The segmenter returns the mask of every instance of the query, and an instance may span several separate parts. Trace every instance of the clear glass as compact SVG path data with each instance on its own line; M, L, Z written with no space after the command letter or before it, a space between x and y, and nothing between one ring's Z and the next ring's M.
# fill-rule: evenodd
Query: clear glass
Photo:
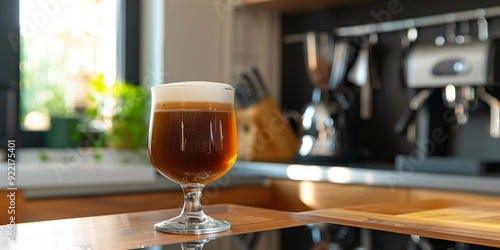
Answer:
M204 186L224 175L233 165L237 156L237 147L236 124L234 110L234 89L229 85L220 83L200 82L185 82L161 85L152 88L152 99L151 116L148 140L148 153L150 161L157 171L169 179L180 184L183 190L185 199L184 206L180 215L174 218L159 222L154 225L155 229L164 232L186 234L199 234L214 233L228 230L231 225L227 222L214 219L206 215L203 211L200 200Z
M184 242L180 243L181 249L184 250L202 250L204 245L210 241L214 239L212 238L210 239L205 239L193 241L188 242Z

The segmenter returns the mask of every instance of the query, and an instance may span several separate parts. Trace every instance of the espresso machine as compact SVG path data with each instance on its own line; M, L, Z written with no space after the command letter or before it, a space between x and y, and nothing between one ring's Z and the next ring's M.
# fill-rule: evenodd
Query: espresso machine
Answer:
M471 157L465 158L450 156L436 156L435 151L439 144L450 143L458 143L450 134L456 134L471 122L471 112L475 112L479 105L486 105L489 109L489 125L487 129L475 129L474 136L484 136L487 132L489 140L500 139L500 102L495 96L495 85L500 82L500 75L496 69L500 63L500 40L488 38L486 21L479 19L478 24L478 38L473 38L468 34L455 35L455 24L448 24L446 37L438 36L433 44L411 44L404 60L404 76L405 84L414 94L409 103L409 110L401 118L395 126L395 132L406 135L408 140L416 144L417 148L412 155L398 155L395 160L397 170L477 175L483 175L487 169L497 165L498 159L481 159L481 157ZM440 95L443 107L432 106L427 104L428 100ZM447 130L430 126L433 119L446 124ZM461 26L469 25L467 22Z

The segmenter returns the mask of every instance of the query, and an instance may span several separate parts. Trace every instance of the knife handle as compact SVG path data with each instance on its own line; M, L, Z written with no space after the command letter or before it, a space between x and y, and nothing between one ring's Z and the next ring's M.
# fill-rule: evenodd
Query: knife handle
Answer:
M372 87L370 83L366 83L365 85L361 86L360 93L360 117L365 120L371 119L373 115L373 92Z

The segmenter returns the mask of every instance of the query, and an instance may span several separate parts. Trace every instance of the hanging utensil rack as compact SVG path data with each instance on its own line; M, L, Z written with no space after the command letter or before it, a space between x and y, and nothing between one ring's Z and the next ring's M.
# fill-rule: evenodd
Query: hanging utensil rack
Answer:
M500 6L493 7L483 8L478 9L447 13L407 19L392 21L351 26L337 28L333 30L334 35L338 37L354 37L367 35L375 33L384 33L400 31L407 29L441 25L483 18L488 18L500 16ZM293 34L284 36L283 41L286 44L302 42L304 40L306 33L301 33L297 34Z

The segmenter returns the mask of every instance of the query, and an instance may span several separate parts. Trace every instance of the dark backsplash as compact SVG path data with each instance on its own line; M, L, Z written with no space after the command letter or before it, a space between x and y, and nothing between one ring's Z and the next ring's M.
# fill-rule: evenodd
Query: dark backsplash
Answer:
M392 162L397 154L410 154L417 149L416 145L407 141L405 135L398 135L394 133L394 126L399 118L408 108L408 103L411 95L409 90L404 86L401 73L401 60L403 56L403 51L400 45L400 32L379 34L379 41L374 50L376 56L382 88L374 92L374 117L370 120L366 121L359 119L359 106L353 106L348 112L350 139L356 149L356 157L364 160ZM337 27L356 25L374 22L403 19L493 6L498 5L498 1L491 0L483 1L452 0L440 1L422 0L418 1L404 0L373 1L363 4L330 8L300 13L286 14L282 15L282 31L284 35L314 31L331 31ZM488 158L498 158L500 150L500 140L490 138L487 129L489 118L488 106L480 104L478 110L471 113L471 123L462 129L450 129L450 123L439 119L431 118L431 129L437 127L442 128L452 138L445 143L438 144L431 155ZM305 106L311 99L313 87L306 75L303 50L303 45L299 43L282 45L282 105L287 109L292 109L301 112ZM435 37L445 33L445 25L419 29L419 35L417 43L433 43ZM432 117L441 117L445 109L442 104L441 97L441 91L436 91L429 101L432 112ZM489 20L490 37L500 37L500 18ZM355 92L359 99L359 89L351 84L347 83ZM477 34L476 27L471 23L471 35ZM494 95L498 97L500 91L494 91ZM388 8L391 3L393 7Z

